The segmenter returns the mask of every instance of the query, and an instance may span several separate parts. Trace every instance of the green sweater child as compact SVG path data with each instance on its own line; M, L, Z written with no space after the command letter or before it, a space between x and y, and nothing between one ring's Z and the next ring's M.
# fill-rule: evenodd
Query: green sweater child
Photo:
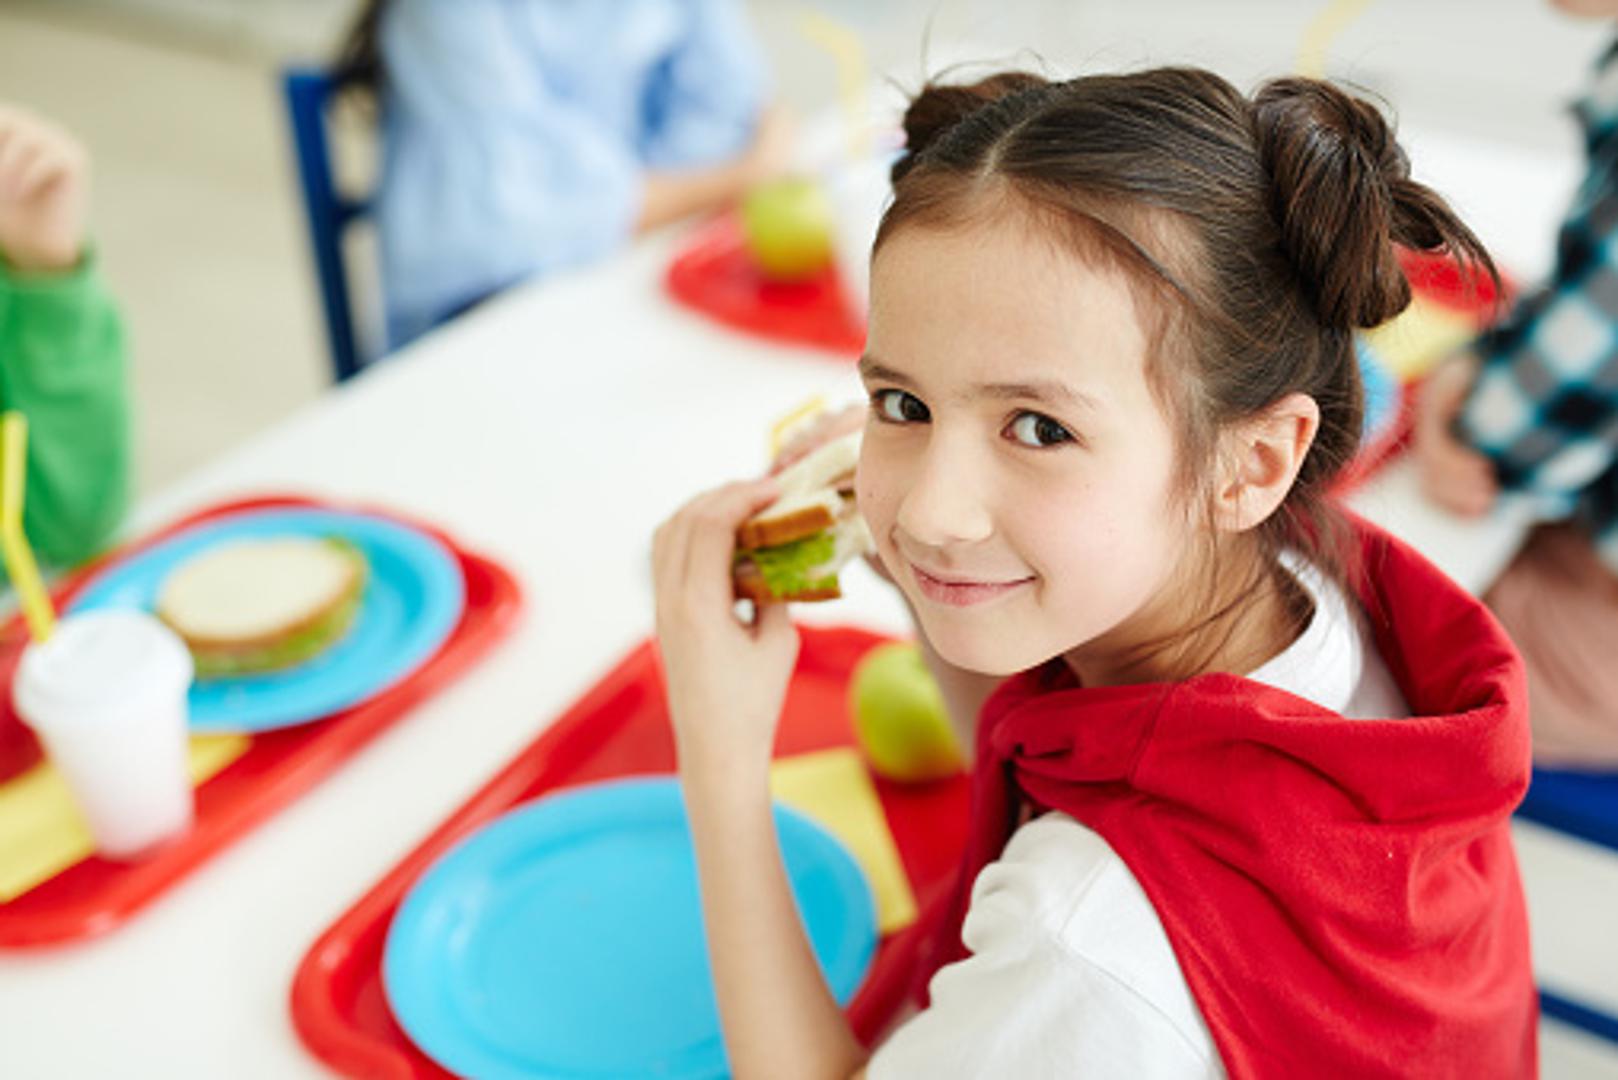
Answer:
M0 408L21 411L30 423L24 528L37 555L44 562L64 566L80 562L100 549L120 522L128 500L129 426L122 324L90 261L85 242L89 158L68 133L28 111L0 102Z

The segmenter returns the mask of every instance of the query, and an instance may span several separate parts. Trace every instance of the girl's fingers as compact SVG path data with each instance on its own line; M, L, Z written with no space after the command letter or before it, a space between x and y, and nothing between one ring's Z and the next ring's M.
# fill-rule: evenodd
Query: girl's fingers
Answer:
M684 575L687 588L695 590L707 601L718 596L728 611L732 599L731 570L735 549L735 533L742 523L775 500L779 492L774 479L766 478L727 485L698 499L685 512L688 542L685 554Z
M752 626L752 631L755 638L761 641L769 641L787 636L796 636L796 631L792 623L788 605L784 603L769 603L755 606L755 614Z
M827 443L858 430L864 425L868 407L854 403L835 412L823 413L785 443L769 468L771 474L777 473Z
M722 588L728 611L731 592L730 571L734 550L736 529L748 517L774 500L777 495L775 481L766 479L734 483L700 495L676 512L654 535L653 567L660 603L673 601L675 591L697 592L705 597Z

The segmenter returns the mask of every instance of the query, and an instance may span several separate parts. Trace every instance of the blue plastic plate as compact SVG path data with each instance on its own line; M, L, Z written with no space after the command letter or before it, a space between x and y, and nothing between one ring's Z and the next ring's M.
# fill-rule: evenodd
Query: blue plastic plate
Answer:
M1356 336L1355 343L1361 379L1365 398L1362 437L1364 444L1369 445L1389 432L1398 419L1402 400L1400 384L1377 353L1362 337Z
M518 807L460 842L428 870L407 895L390 927L383 958L383 988L402 1029L428 1055L455 1074L487 1080L540 1077L723 1077L727 1070L701 920L695 863L677 780L658 778L617 781L574 789ZM777 805L774 816L785 864L815 954L838 1002L847 1002L865 975L877 941L874 906L866 880L851 856L820 827Z
M374 696L409 675L438 649L456 627L465 605L465 579L453 554L434 538L407 526L367 515L315 509L276 509L246 512L204 522L110 567L93 579L69 607L70 612L103 607L153 607L162 582L178 563L220 542L294 535L339 536L361 549L370 567L362 605L347 635L336 645L301 665L273 673L198 680L190 692L190 725L194 731L262 732L320 719Z

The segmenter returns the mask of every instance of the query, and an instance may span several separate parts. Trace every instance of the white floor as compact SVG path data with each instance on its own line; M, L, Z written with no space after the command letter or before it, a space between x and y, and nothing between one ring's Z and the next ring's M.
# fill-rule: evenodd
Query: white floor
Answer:
M328 373L274 74L285 59L325 57L355 0L0 0L0 100L19 100L59 118L80 133L95 154L97 250L130 322L139 434L136 483L149 493L321 393ZM1210 65L1243 84L1291 70L1316 15L1357 5L1293 0L954 0L823 0L815 7L854 28L866 42L874 69L912 87L962 40L979 42L973 53L992 61L1046 62L1058 69L1186 61ZM1611 29L1566 21L1535 0L1383 0L1368 7L1333 40L1326 69L1383 95L1410 124L1511 141L1531 151L1566 147L1574 136L1561 110ZM1618 932L1609 911L1618 889L1618 860L1526 827L1519 834L1542 966L1618 1010ZM783 0L749 2L778 71L782 96L803 111L825 106L834 96L835 65L797 29L803 5ZM1618 1054L1548 1023L1544 1056L1547 1077L1618 1077Z

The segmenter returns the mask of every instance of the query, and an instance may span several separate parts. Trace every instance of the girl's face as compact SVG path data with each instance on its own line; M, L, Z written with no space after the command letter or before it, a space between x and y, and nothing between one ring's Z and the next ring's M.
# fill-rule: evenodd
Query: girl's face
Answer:
M947 662L970 670L1002 676L1059 656L1101 667L1165 628L1186 604L1180 569L1192 535L1191 517L1174 493L1174 438L1146 379L1148 336L1122 273L1092 266L1027 228L1000 220L954 231L908 226L886 240L873 264L869 350L860 367L872 401L857 478L859 505L876 539L880 557L912 605L929 640Z

